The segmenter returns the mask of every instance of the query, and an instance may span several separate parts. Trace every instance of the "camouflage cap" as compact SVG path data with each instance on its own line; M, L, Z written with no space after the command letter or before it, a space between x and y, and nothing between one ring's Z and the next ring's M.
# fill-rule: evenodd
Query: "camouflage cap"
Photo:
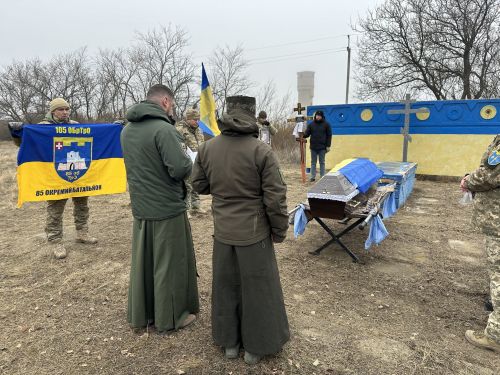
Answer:
M238 110L255 117L256 109L256 101L255 97L253 97L238 95L240 96L236 96L228 97L226 101L227 107L226 113L231 114L232 111Z
M185 114L186 120L200 120L200 114L198 110L193 108L194 109L187 109Z

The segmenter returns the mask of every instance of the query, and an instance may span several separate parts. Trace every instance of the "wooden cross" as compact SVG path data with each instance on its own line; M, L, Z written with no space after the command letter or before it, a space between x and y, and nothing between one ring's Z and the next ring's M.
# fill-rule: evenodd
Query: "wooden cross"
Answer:
M407 162L408 147L408 143L412 141L411 135L409 134L410 118L410 114L415 113L413 114L420 113L430 113L427 109L423 108L415 109L411 109L411 104L417 100L410 99L410 95L406 93L406 99L399 103L404 104L404 109L400 110L388 110L388 114L404 114L404 126L401 130L401 135L402 133L404 138L403 149L403 162Z
M301 103L300 102L298 103L296 108L294 108L294 112L295 111L299 114L297 115L301 115L303 110L307 109L306 108L301 106Z
M303 131L299 133L299 137L297 140L299 143L300 150L301 168L302 182L305 183L306 181L305 165L306 161L306 154L305 145L307 141L303 136ZM306 123L307 119L306 117L302 116L302 110L303 112L306 108L302 106L300 102L296 105L298 106L292 110L297 111L298 115L295 120L296 123L299 122L299 117L303 117L303 122Z

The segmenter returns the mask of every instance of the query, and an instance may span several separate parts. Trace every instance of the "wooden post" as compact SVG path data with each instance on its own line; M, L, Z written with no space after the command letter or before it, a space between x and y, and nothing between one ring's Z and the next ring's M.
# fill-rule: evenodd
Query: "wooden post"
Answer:
M302 178L302 182L305 183L306 181L306 173L305 169L306 159L306 154L305 145L308 141L304 138L304 134L303 129L299 133L299 138L296 140L299 142L300 152L301 174ZM302 112L305 108L301 106L301 103L298 103L296 108L293 110L297 112L299 117L301 116ZM298 122L296 117L296 123Z

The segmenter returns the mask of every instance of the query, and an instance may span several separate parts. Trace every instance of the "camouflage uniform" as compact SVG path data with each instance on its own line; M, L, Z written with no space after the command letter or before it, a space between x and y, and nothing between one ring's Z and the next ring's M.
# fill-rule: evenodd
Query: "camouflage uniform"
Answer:
M480 167L469 175L466 179L464 187L470 191L475 193L474 205L473 222L486 236L486 251L488 262L488 270L490 278L490 290L493 307L493 312L490 314L486 328L484 332L487 337L500 345L500 135L497 135L486 151L482 158Z
M199 114L197 119L196 117L198 113L196 110L188 110L186 116L187 120L182 120L176 123L176 129L184 137L184 145L190 148L193 152L197 152L200 145L204 142L204 138L202 130L198 127L194 128L188 124L187 119L192 119L199 120ZM188 210L198 210L201 208L199 194L193 190L191 177L185 180L186 190L187 188L186 202Z
M49 242L57 242L62 240L63 234L63 215L65 206L68 199L62 199L58 200L51 200L47 201L47 215L45 231ZM73 213L75 225L77 232L85 235L88 231L88 223L87 225L89 214L88 201L88 197L73 197L72 199L74 207ZM65 122L57 121L52 115L52 113L48 112L41 124L59 124ZM69 119L68 124L78 124L78 122Z
M259 139L265 143L271 146L272 140L272 136L276 135L278 131L276 128L267 121L267 113L264 111L260 111L260 112L257 118L257 125L259 129Z

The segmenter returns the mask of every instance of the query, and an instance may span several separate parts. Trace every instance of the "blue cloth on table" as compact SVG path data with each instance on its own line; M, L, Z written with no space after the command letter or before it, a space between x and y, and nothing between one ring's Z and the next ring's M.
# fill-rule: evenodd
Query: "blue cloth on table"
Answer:
M371 185L378 181L382 177L383 173L373 162L368 159L364 158L359 158L354 160L345 166L339 169L339 173L343 174L349 181L352 184L360 191L364 193L369 189Z
M305 213L305 208L303 204L300 204L299 207L295 213L294 220L294 235L297 239L299 235L303 235L305 229L308 222L307 217Z
M372 218L370 226L370 230L369 235L365 243L365 249L368 250L373 243L377 245L385 239L389 233L388 232L379 214Z
M385 200L383 204L382 211L382 215L384 220L393 216L396 211L397 211L396 198L396 193L392 192Z

